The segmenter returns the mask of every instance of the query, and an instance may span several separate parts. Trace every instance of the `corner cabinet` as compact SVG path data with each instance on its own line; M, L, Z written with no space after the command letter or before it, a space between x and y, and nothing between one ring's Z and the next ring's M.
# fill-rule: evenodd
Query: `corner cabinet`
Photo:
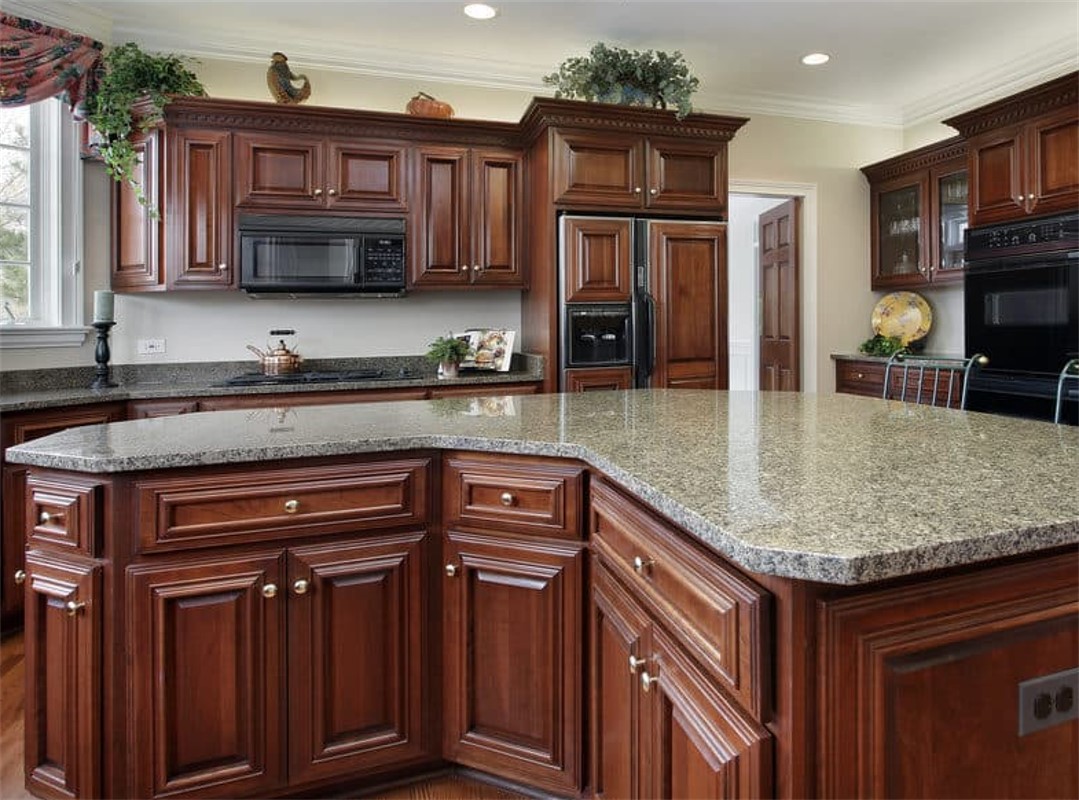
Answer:
M971 225L977 225L1021 220L1027 217L1075 210L1079 205L1079 74L1073 73L943 122L959 130L969 141L970 199Z
M967 226L968 190L967 145L960 137L950 139L862 168L870 184L871 200L871 285L874 290L917 289L936 284L961 280L964 263L964 232Z

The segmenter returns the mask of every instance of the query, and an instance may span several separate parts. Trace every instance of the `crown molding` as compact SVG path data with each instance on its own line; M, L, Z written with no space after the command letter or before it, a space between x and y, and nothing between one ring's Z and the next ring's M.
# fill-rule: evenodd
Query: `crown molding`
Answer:
M749 116L760 115L787 117L807 120L890 128L903 128L902 112L897 108L884 105L853 104L837 102L833 99L800 95L728 93L700 91L694 97L694 110L708 113L730 113Z
M25 2L21 0L4 0L3 7L4 12L17 16L38 21L48 25L93 38L106 44L110 43L112 38L113 24L110 16L71 0L51 0L47 3L43 2Z

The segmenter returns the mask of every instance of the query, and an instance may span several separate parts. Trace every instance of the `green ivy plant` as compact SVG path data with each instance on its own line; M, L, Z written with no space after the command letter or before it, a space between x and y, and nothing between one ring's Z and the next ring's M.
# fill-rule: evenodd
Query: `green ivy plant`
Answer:
M151 55L141 50L137 44L130 42L110 49L103 58L103 70L96 87L86 99L87 119L102 140L97 148L111 177L130 186L140 204L146 205L145 194L134 178L138 155L130 140L132 133L148 130L159 122L171 95L187 95L204 96L206 92L195 74L185 66L185 58L173 55ZM148 96L152 107L151 112L136 121L133 111L134 103Z
M876 334L862 343L859 347L860 352L868 355L879 356L890 356L898 352L908 352L910 348L904 346L901 338L897 336L885 336L880 334Z
M648 104L666 109L669 105L676 109L676 117L681 120L692 111L691 97L699 85L699 80L690 74L681 52L637 51L596 43L587 57L572 57L562 63L557 72L543 77L543 83L556 87L555 97L622 104Z

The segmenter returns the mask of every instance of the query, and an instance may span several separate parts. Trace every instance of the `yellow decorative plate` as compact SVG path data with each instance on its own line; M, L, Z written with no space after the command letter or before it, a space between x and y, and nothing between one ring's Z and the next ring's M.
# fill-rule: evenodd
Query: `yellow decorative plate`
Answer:
M898 291L886 295L877 303L872 312L871 322L874 333L889 337L899 337L904 346L925 337L929 331L932 323L932 311L926 299L915 292L905 291Z

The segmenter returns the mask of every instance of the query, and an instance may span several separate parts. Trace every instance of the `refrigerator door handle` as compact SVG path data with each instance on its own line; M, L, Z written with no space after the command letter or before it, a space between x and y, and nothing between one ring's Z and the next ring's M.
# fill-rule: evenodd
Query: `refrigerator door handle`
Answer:
M643 295L644 313L644 319L641 332L641 354L639 366L643 378L650 378L655 366L655 325L656 313L654 297L646 291Z

